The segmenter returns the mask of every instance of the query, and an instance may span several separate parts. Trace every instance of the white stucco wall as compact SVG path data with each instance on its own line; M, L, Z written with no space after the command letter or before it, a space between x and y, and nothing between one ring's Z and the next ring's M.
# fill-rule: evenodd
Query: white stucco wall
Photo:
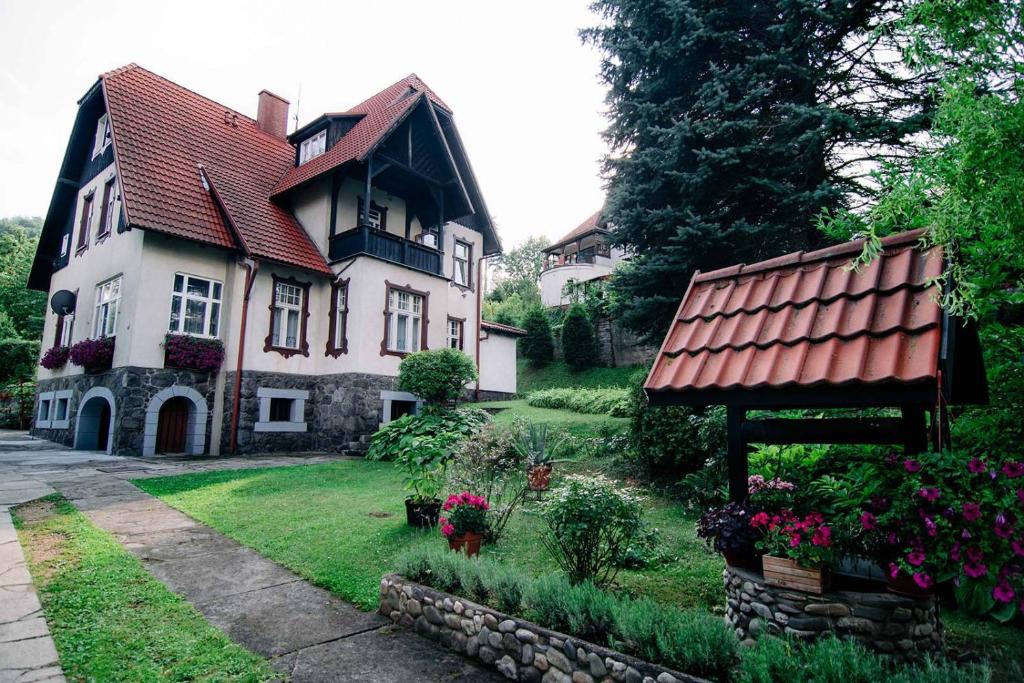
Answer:
M512 393L517 392L517 374L516 353L517 337L491 332L484 332L480 349L480 388L485 391L494 391Z

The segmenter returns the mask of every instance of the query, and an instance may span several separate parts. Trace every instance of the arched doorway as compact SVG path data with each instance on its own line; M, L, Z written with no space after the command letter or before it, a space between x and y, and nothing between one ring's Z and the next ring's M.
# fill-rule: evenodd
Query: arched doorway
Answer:
M157 392L150 401L147 408L144 429L142 456L149 456L159 453L182 453L192 455L200 455L205 452L207 423L209 413L206 400L201 394L191 387L174 385Z
M113 429L115 410L115 404L113 394L107 389L103 387L93 387L82 398L78 412L75 435L74 448L80 450L98 450L111 453L113 449Z
M178 454L186 452L187 444L189 414L193 404L187 398L178 396L168 399L159 409L155 452L161 454Z

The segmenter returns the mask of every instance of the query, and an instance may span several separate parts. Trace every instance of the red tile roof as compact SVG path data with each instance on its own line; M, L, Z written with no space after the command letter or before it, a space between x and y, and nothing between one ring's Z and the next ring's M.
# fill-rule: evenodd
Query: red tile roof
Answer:
M525 336L529 333L525 330L517 327L489 321L481 321L481 328L487 331L514 336Z
M556 249L585 235L596 230L604 230L604 224L602 220L603 208L590 216L579 225L545 250L550 251Z
M226 248L241 248L243 241L253 255L321 273L331 274L323 256L291 214L270 200L271 189L294 163L294 149L289 143L263 132L254 120L133 64L102 75L127 219L130 225ZM199 168L204 169L242 239L237 239L224 219L211 192L203 186Z
M646 387L653 397L657 392L694 394L707 390L745 391L761 388L806 388L825 385L913 383L937 379L943 313L934 299L929 280L941 274L944 266L941 248L922 248L920 230L883 239L883 254L870 264L853 271L848 265L862 250L861 240L809 253L799 252L757 264L736 266L694 276L648 377Z
M276 196L350 161L363 161L388 132L392 131L422 97L426 97L445 110L450 111L440 98L414 74L411 74L347 111L333 114L337 116L359 116L363 117L327 152L297 167L291 168L273 189L272 194Z

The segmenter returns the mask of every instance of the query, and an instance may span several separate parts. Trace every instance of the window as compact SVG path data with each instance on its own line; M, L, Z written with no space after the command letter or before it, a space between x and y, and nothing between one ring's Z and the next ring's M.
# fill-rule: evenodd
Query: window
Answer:
M471 273L470 269L471 255L471 245L465 242L456 240L454 245L453 256L454 265L453 270L453 279L455 284L466 287L471 287Z
M87 248L89 229L92 221L94 200L94 193L91 192L83 198L83 204L80 217L79 233L77 246L77 250L81 251Z
M333 285L332 290L331 305L329 321L329 336L325 355L332 356L336 358L347 351L348 280L344 280Z
M55 429L68 429L70 422L70 400L73 392L69 389L52 392L50 401L49 414L49 427Z
M101 238L110 234L115 221L115 203L117 198L116 183L116 178L112 177L105 182L102 202L100 220L97 233L97 238Z
M54 346L62 347L66 347L71 345L74 321L74 313L65 315L58 315L56 325L54 341Z
M272 422L288 422L292 421L292 411L296 399L275 397L270 399L270 403L268 420Z
M305 419L305 403L309 397L309 391L299 390L258 387L257 392L257 397L259 401L259 419L254 425L254 432L307 432L307 425Z
M69 399L65 397L56 398L56 403L53 417L54 421L63 422L68 419L68 407Z
M308 314L308 296L311 283L303 283L291 278L282 278L272 274L273 282L270 328L264 347L264 352L275 351L287 357L296 354L309 355L306 337L306 330Z
M363 205L364 201L360 196L357 201L357 208L358 212L357 221L357 225L366 225L376 229L385 230L387 222L387 208L377 204L371 200L368 218L364 223L363 211L364 209Z
M52 398L40 399L39 408L38 421L43 422L49 422L51 418L50 413L52 401Z
M461 350L464 348L464 320L456 318L448 317L448 323L447 342L449 348Z
M115 336L121 295L121 275L96 286L95 311L93 323L93 338Z
M388 300L386 336L386 351L402 354L415 352L420 350L423 333L424 296L409 290L390 288L388 292Z
M70 240L71 236L69 234L65 234L62 238L60 253L61 258L67 256L70 244Z
M103 114L98 120L97 125L93 151L92 156L94 158L101 154L112 143L112 133L108 114Z
M220 282L180 273L174 275L170 316L168 331L172 333L211 338L219 337L219 318L222 294L222 286Z
M326 150L326 130L324 130L301 142L300 146L299 161L299 165L303 164L312 159L323 154Z
M418 397L410 393L397 391L381 390L380 395L382 406L382 423L386 423L407 415L415 415L420 414L423 403Z

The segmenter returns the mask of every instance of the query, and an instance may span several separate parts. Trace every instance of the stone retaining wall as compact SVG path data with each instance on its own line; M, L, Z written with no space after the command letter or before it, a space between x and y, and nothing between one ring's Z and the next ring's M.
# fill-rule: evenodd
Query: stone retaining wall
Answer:
M749 644L764 633L810 639L829 633L857 640L869 647L902 660L914 659L942 648L942 631L938 602L935 597L917 598L905 597L886 592L833 591L818 595L766 585L761 574L728 565L723 573L727 598L726 623L734 628L738 637Z
M702 683L701 679L650 664L624 654L550 630L449 594L441 592L392 574L382 577L380 592L380 612L396 623L459 653L492 667L510 680L534 683L619 683Z

